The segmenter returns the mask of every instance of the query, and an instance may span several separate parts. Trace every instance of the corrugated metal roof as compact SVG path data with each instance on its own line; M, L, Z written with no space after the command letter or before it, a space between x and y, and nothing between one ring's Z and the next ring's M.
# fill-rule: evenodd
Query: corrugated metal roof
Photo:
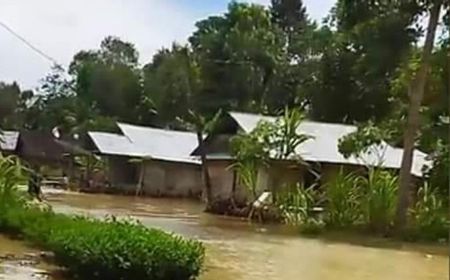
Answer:
M197 164L200 162L197 158L190 156L191 152L197 147L198 143L196 134L192 132L177 131L132 125L123 123L117 123L123 133L138 149L142 153L152 158L169 161L193 163Z
M19 136L19 132L15 131L1 131L0 134L0 150L7 151L13 151L16 149L18 141Z
M340 124L325 123L310 121L303 121L298 128L299 133L305 134L314 137L298 146L296 152L306 161L325 162L329 163L346 164L369 165L373 166L381 164L384 168L400 168L403 150L391 146L386 143L376 146L371 147L368 152L358 157L353 157L346 158L338 151L338 140L342 137L357 130L356 126ZM230 112L230 115L246 133L253 130L260 121L274 122L275 117L264 116L246 113ZM414 154L412 173L417 176L422 176L422 169L424 165L431 165L431 162L426 159L426 154L416 150Z
M88 132L89 137L91 138L100 153L104 154L113 155L118 155L136 157L140 157L144 156L127 137L122 135L110 133L100 132Z

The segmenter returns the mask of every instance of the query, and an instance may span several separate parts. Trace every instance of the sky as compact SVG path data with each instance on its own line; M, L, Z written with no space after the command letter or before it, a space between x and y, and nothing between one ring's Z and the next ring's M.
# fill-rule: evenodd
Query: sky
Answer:
M195 22L208 16L223 13L226 9L229 1L225 0L38 0L0 0L0 21L8 26L41 50L55 59L66 68L75 53L83 49L97 49L102 39L109 35L117 36L124 40L134 43L140 54L140 63L144 64L150 61L153 54L162 47L168 47L175 41L184 43L195 28ZM0 81L8 82L17 81L23 89L37 88L39 82L49 71L52 63L37 54L0 26ZM322 18L326 16L336 0L303 0L311 18L320 22ZM268 5L271 0L254 0L250 2Z

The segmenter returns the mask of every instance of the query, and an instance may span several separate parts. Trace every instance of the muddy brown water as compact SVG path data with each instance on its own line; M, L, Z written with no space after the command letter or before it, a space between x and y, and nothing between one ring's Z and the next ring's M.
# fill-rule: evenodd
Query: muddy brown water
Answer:
M237 219L210 215L202 212L203 206L199 203L187 200L181 200L142 198L106 195L73 193L64 191L46 190L46 198L57 212L83 214L99 217L110 215L139 219L146 226L159 228L203 241L207 248L205 269L199 280L254 280L258 279L277 280L293 279L314 280L348 279L387 280L407 279L412 280L437 280L448 279L449 261L447 247L405 244L378 239L335 235L320 239L305 238L300 236L291 229L283 226L272 226L256 225ZM43 278L5 278L5 267L0 263L0 279L41 279ZM0 256L5 242L0 239ZM20 243L21 251L29 248ZM47 277L42 279L60 280L55 278Z
M0 235L0 280L63 280L56 276L59 269L55 266L44 261L39 257L40 251L27 245L27 244L21 241L12 239L4 235Z

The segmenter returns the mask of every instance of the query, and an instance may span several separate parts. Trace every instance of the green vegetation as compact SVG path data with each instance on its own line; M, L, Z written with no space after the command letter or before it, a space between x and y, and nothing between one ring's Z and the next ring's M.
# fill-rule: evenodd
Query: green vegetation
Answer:
M359 187L361 187L363 193L362 202L364 222L368 225L369 229L374 231L383 233L388 232L389 228L392 224L396 207L396 198L398 183L398 178L388 171L384 171L374 168L370 168L369 171L368 176L361 178Z
M298 227L302 233L313 234L318 234L326 230L357 230L368 231L385 236L392 236L397 199L398 177L389 172L371 168L365 176L341 171L321 188L306 188L302 185L284 187L282 192L277 194L277 204L285 223ZM416 203L411 209L408 217L410 226L402 237L407 240L439 241L447 239L450 225L447 215L448 207L430 186L426 184L418 190ZM323 206L323 213L317 213L311 210L317 206Z
M232 154L235 159L235 163L231 166L237 173L239 179L246 188L252 199L256 199L256 190L258 174L260 169L270 167L271 160L301 160L297 155L295 151L300 144L311 138L309 135L299 133L298 127L304 119L303 113L297 109L291 109L285 108L284 114L277 118L272 122L266 121L262 121L249 133L240 133L231 139L231 150Z
M47 250L54 252L56 262L67 268L70 273L82 279L170 279L188 280L197 277L200 273L204 257L204 248L200 242L190 240L155 229L148 229L139 223L111 218L104 220L97 220L85 217L75 217L54 213L50 210L44 210L39 207L32 205L14 191L15 183L21 177L19 165L15 165L13 160L9 158L0 158L0 188L1 194L0 231L21 236L25 239Z
M414 240L432 240L447 239L450 225L448 218L448 206L440 196L427 183L421 188L419 189L417 195L418 199L411 211L412 223L410 233L407 238Z
M282 189L282 191L276 193L276 203L281 213L284 223L291 225L298 226L303 234L319 234L324 228L324 223L318 213L314 215L314 209L313 209L319 198L318 193L313 187L306 188L301 183L293 186L286 185Z
M359 221L361 214L361 193L355 184L357 181L357 177L351 173L345 174L342 168L330 181L325 184L327 203L325 219L326 223L331 227L341 228L354 226L355 221Z

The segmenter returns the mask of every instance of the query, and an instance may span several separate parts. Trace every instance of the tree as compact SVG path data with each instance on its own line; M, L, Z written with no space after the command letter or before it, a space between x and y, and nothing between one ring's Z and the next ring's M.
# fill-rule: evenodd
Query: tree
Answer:
M30 90L22 91L17 83L7 84L0 81L0 128L7 129L19 129L24 125L26 112L29 104L33 97L34 93Z
M308 19L307 12L302 0L272 0L270 9L271 11L273 23L279 26L284 31L286 38L287 49L291 62L300 63L307 61L314 52L314 50L312 50L316 24Z
M410 102L408 113L408 119L404 135L403 154L400 172L400 184L398 194L398 203L396 213L396 218L395 223L397 232L401 234L404 230L407 222L407 211L409 204L409 195L411 174L411 170L415 141L420 120L420 106L423 98L434 42L436 30L439 19L440 11L442 4L442 0L438 0L433 2L429 10L429 20L419 68L412 78L408 90Z
M366 121L370 119L381 120L389 114L392 108L390 90L390 83L396 73L398 67L411 48L413 42L418 40L421 31L415 25L421 10L420 6L414 1L392 1L388 0L366 1L339 0L332 13L328 25L330 29L335 29L320 57L320 66L316 74L317 78L311 94L311 114L314 119L332 122L344 122L348 123Z
M44 94L35 96L35 100L31 106L27 107L25 115L24 127L28 129L45 130L50 130L57 126L63 134L83 133L91 129L113 131L115 130L115 119L109 117L101 116L96 108L77 96L73 80L69 79L63 69L59 66L54 66L49 74L42 79L40 91Z
M141 108L143 100L143 92L140 69L138 67L138 53L133 45L130 43L122 41L119 38L108 36L101 42L99 50L80 51L74 57L69 68L69 74L73 77L75 94L91 107L96 109L103 115L110 117L116 117L121 120L125 121L138 122L148 116L139 115L145 113Z
M155 54L152 62L145 65L143 70L144 74L144 95L152 104L157 114L157 118L159 122L170 126L175 124L177 118L183 118L187 116L189 107L187 105L197 102L192 100L195 93L191 91L190 78L191 72L198 70L191 69L190 60L193 55L187 46L181 46L174 43L171 49L162 49Z
M271 0L271 7L272 17L273 21L277 24L286 32L293 32L299 28L303 28L307 25L308 21L306 10L303 4L303 0Z
M212 100L215 102L203 102L206 111L215 112L218 108L260 111L264 110L264 106L279 65L287 63L287 54L284 47L285 39L283 32L278 26L272 23L270 12L260 5L231 2L228 7L228 11L222 16L216 16L197 22L195 31L189 39L191 45L198 58L199 65L202 69L201 78L204 82L204 87L200 94L200 100Z
M206 152L204 148L204 135L212 135L222 113L221 109L211 118L206 118L193 110L189 110L188 115L184 121L187 125L189 127L196 132L198 143L198 147L200 155L205 191L204 195L206 200L206 211L211 211L213 206L214 200L212 193L212 186L208 166L207 161Z

